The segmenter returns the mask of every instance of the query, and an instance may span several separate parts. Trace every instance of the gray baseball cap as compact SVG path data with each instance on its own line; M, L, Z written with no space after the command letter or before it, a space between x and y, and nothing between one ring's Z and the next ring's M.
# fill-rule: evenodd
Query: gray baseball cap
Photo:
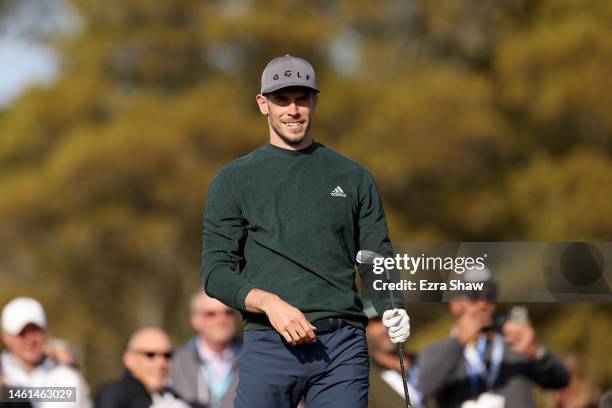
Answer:
M307 87L319 93L316 84L314 69L310 63L302 58L296 57L289 55L284 56L275 58L270 61L263 72L261 82L261 94L269 93L286 87L297 86Z

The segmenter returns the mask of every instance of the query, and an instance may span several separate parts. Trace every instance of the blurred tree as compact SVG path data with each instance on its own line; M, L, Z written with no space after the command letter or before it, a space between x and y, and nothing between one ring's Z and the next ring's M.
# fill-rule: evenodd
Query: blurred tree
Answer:
M607 91L612 84L608 74L612 58L612 27L612 7L609 2L595 1L584 2L567 0L559 2L550 1L544 2L537 9L532 25L501 42L497 49L496 72L500 87L502 106L525 132L523 143L526 152L535 153L539 150L562 153L579 145L595 147L609 153L612 147L612 121L609 114L612 109L612 104L607 96Z

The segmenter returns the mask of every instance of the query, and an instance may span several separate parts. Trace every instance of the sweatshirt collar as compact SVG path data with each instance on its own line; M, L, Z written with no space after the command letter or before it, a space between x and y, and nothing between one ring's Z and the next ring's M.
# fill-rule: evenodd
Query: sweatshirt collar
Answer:
M310 155L317 149L324 146L314 141L313 143L307 147L299 150L294 150L282 148L274 145L270 143L265 144L262 148L264 151L278 155L286 157L304 157Z

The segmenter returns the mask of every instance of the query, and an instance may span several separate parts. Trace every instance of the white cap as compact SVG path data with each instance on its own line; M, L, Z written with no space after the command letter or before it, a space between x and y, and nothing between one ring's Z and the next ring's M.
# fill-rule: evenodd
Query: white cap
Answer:
M3 331L11 335L18 335L23 329L27 325L31 323L41 328L46 329L47 323L45 313L41 304L35 299L24 297L19 297L14 299L3 307L1 321Z

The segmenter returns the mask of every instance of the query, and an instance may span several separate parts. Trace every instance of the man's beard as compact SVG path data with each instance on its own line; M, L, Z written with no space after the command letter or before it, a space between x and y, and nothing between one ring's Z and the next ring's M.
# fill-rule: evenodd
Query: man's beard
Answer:
M300 144L304 139L308 133L310 129L311 124L311 120L308 120L306 127L303 133L300 137L296 138L290 138L281 128L282 125L280 125L269 118L269 122L272 128L277 135L282 141L288 145L292 146L296 146Z

